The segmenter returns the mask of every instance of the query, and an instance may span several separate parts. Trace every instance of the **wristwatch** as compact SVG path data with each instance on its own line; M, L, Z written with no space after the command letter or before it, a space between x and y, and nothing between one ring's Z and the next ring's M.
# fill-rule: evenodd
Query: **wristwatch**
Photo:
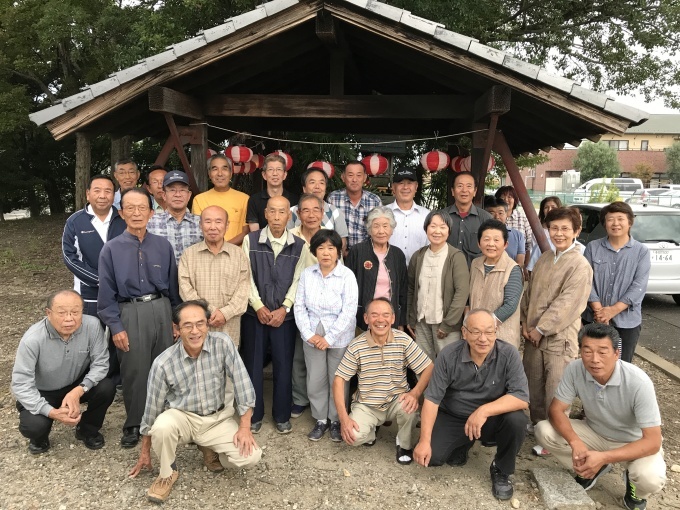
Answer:
M285 306L287 307L284 307L286 313L290 313L291 309L292 308Z
M81 383L79 386L83 389L84 393L86 393L90 390L89 389L85 384Z

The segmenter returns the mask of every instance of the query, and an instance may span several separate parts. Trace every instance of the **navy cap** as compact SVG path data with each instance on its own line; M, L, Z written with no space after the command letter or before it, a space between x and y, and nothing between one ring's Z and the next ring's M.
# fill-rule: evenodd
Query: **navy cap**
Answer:
M173 183L179 182L188 185L190 185L188 177L186 173L179 171L171 171L166 174L163 181L163 188Z
M416 173L414 170L407 168L399 168L394 174L393 178L393 182L400 182L407 179L417 182L418 181Z

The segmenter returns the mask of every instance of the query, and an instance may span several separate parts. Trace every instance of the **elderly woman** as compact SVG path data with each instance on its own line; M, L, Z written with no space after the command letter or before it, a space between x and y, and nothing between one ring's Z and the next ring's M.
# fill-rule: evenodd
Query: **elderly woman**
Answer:
M410 261L408 271L408 329L424 352L434 361L439 352L447 345L460 339L463 315L469 292L469 272L465 255L461 251L446 243L452 227L452 221L449 215L440 211L432 211L425 218L423 226L430 244L415 252Z
M356 314L358 327L365 331L367 327L363 317L366 306L373 300L380 297L390 300L395 311L396 319L395 327L403 330L407 323L407 300L408 284L407 269L404 253L398 248L388 243L396 224L392 209L384 206L377 206L367 214L366 227L369 234L369 239L355 245L350 249L345 265L355 274L359 290L359 304Z
M519 349L520 343L520 314L519 305L523 290L523 275L520 267L507 253L506 249L508 242L508 230L505 224L498 220L487 220L480 227L478 234L479 245L483 255L473 260L471 268L470 293L470 309L484 309L492 311L496 320L497 330L497 338L506 341Z
M499 188L495 194L495 198L504 200L508 205L508 216L506 224L508 227L519 231L524 235L525 243L525 253L529 254L534 240L533 236L533 232L524 211L518 208L519 204L519 198L516 191L513 186L507 185Z
M307 387L312 416L317 422L307 437L314 442L320 440L330 426L330 439L335 442L342 441L339 419L331 389L335 373L348 345L355 335L356 322L355 316L358 300L358 287L353 273L339 262L342 249L342 240L336 232L328 229L321 229L311 239L310 250L318 260L318 263L305 269L300 278L294 308L296 323L303 341L304 356L307 369Z
M634 221L634 214L630 206L623 202L613 202L602 209L600 213L600 221L606 230L607 237L591 241L585 249L584 256L593 269L593 285L583 317L585 322L599 322L611 325L618 331L621 338L620 355L624 361L631 362L640 333L642 321L641 307L646 291L651 265L649 249L631 237L630 231Z

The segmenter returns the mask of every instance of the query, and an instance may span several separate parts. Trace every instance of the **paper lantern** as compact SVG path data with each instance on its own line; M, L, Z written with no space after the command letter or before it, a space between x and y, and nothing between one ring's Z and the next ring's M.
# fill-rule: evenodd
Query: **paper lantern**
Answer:
M465 158L460 156L456 156L451 159L450 168L455 172L461 172L463 171L461 166L462 162Z
M318 160L311 163L307 166L307 169L315 168L321 170L327 174L328 178L333 178L335 171L334 167L331 163L324 161Z
M262 168L264 166L264 162L265 158L263 155L259 154L253 154L253 155L250 161L254 163L256 169Z
M217 151L216 151L212 149L208 149L207 152L207 158L209 159L213 156L217 154Z
M292 158L289 154L285 152L280 150L277 150L267 155L269 156L273 155L277 155L283 157L286 162L285 168L287 172L288 171L292 168L293 164L293 162Z
M470 172L471 170L472 156L464 157L458 156L451 159L451 169L455 172ZM487 172L491 171L495 166L495 160L493 156L490 156L489 161L487 168Z
M367 173L372 176L377 176L381 175L385 173L388 167L388 162L386 158L379 154L373 154L362 159L362 163L364 164Z
M246 147L242 146L232 146L225 149L225 154L235 163L243 163L249 161L253 156L252 150Z
M238 163L232 162L233 173L234 175L243 174L245 173L244 163Z
M252 161L246 161L248 162L244 162L241 166L242 169L241 173L246 174L251 174L255 172L257 168L257 163L256 163Z
M448 167L451 159L448 154L442 151L434 150L421 155L421 164L424 169L430 172L437 172L442 170Z

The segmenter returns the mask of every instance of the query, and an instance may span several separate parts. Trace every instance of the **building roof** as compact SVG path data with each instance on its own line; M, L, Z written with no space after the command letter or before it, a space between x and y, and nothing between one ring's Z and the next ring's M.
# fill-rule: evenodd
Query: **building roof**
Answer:
M648 120L642 125L630 127L626 132L626 134L667 134L671 135L680 134L680 114L650 114Z

